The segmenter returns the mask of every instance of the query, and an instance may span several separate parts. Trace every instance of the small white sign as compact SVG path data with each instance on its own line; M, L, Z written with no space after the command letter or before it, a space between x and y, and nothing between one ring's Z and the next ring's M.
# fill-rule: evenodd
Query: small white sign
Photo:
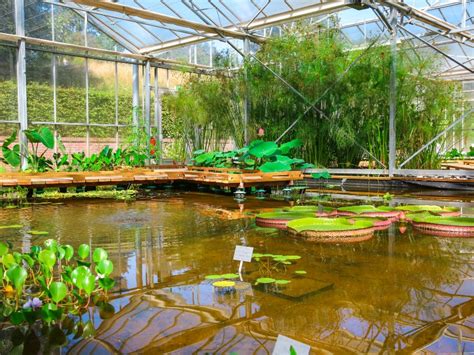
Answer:
M237 246L236 246L233 258L233 260L241 261L246 262L251 262L252 257L253 253L253 247Z
M272 353L272 355L288 355L292 354L303 355L308 355L310 352L310 346L306 344L297 341L282 335L278 335L276 343ZM293 351L290 349L293 348Z

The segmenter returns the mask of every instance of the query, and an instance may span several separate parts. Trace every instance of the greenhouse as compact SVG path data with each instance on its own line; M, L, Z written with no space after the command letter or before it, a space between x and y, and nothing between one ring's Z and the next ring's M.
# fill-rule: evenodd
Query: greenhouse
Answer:
M309 354L324 353L474 353L474 2L463 0L419 0L397 1L351 0L0 0L0 353Z

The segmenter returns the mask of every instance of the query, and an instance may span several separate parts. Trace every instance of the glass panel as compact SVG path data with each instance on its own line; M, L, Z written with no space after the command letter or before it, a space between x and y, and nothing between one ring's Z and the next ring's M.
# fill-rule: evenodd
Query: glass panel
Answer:
M14 10L14 0L2 0L0 3L0 32L8 33L11 34L15 33Z
M16 73L16 49L12 47L0 46L0 120L16 121L18 120L17 111L17 96Z
M27 36L51 40L52 38L51 13L51 5L47 4L40 0L26 0L25 3L25 31Z
M92 19L88 22L87 33L87 43L89 47L99 48L117 51L122 52L126 50L122 46L91 23Z
M89 119L90 123L100 123L115 124L115 66L114 62L88 59L89 79Z
M56 6L54 10L55 22L55 39L56 41L74 44L83 45L85 44L84 37L84 18L76 13L76 12L68 8Z
M118 89L119 117L119 124L132 124L133 104L133 87L132 83L133 77L133 65L126 64L122 63L118 63L118 79L119 84Z
M54 95L52 81L53 59L53 55L49 53L31 50L27 50L26 55L26 61L27 95L28 99L27 102L28 118L29 122L54 122Z
M85 59L76 57L57 55L57 121L59 122L86 123L86 101L85 78Z

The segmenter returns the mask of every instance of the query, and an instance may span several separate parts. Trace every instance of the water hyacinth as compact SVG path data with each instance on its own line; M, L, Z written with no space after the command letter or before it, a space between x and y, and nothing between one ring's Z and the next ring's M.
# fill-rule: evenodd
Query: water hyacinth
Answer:
M38 297L34 297L33 299L29 298L27 302L23 305L23 309L27 309L31 308L34 310L38 308L42 307L43 303L42 302Z

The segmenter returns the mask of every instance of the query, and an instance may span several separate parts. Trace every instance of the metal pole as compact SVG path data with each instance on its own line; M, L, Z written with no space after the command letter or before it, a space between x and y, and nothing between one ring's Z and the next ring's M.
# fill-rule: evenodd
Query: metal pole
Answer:
M90 128L89 123L90 125L89 104L89 67L88 58L85 58L85 85L86 97L85 101L86 105L86 155L89 156L90 154ZM84 29L83 33L85 46L87 47L88 43L87 36L88 14L87 11L84 15Z
M119 145L119 130L118 126L119 122L119 97L118 93L119 87L119 81L118 62L114 61L114 72L115 80L114 84L115 104L115 125L116 125L115 129L115 133L116 149L118 149Z
M148 159L148 164L150 164L150 158L149 154L150 150L151 126L150 121L151 97L150 82L150 62L146 60L145 66L145 70L144 87L145 91L144 96L144 121L146 132L146 138L147 142L146 143Z
M162 116L161 97L159 89L159 70L155 66L154 71L155 80L154 83L154 96L155 114L154 116L155 120L155 124L157 128L157 147L159 154L159 159L158 163L161 164L162 162L162 142L163 138L162 125Z
M137 64L133 64L132 84L133 98L132 96L133 114L133 125L136 129L138 126L139 116L138 118L139 112L138 113L139 107L139 65Z
M445 129L437 135L431 140L423 146L401 164L400 163L399 169L400 169L415 157L439 138L459 123L463 121L468 115L474 111L474 108L471 108L459 118L457 119L452 123Z
M27 147L28 142L24 133L28 128L27 103L27 93L26 70L26 44L25 40L20 40L18 43L16 68L17 72L17 90L18 118L20 126L19 129L19 135L21 159L21 168L24 170L28 168L27 157L28 152ZM16 34L19 36L24 36L25 34L24 24L25 20L24 11L24 0L15 0L15 18Z
M396 120L397 98L397 77L396 79L397 71L397 27L398 11L392 8L391 19L392 32L391 37L391 60L390 83L390 92L389 115L389 161L388 168L390 177L393 176L396 168Z
M52 75L53 97L53 113L54 131L55 143L54 150L56 154L58 150L57 141L58 135L57 128L58 128L56 124L57 122L57 71L56 58L56 54L52 53ZM51 18L52 40L54 41L56 40L55 35L55 8L53 4L50 5L51 13Z
M244 146L248 145L249 141L248 130L248 123L250 108L250 101L248 77L248 71L245 67L244 75L245 91L243 111L243 122L244 142ZM244 65L248 57L249 49L249 40L244 38L243 45L243 51L245 56L244 59Z

